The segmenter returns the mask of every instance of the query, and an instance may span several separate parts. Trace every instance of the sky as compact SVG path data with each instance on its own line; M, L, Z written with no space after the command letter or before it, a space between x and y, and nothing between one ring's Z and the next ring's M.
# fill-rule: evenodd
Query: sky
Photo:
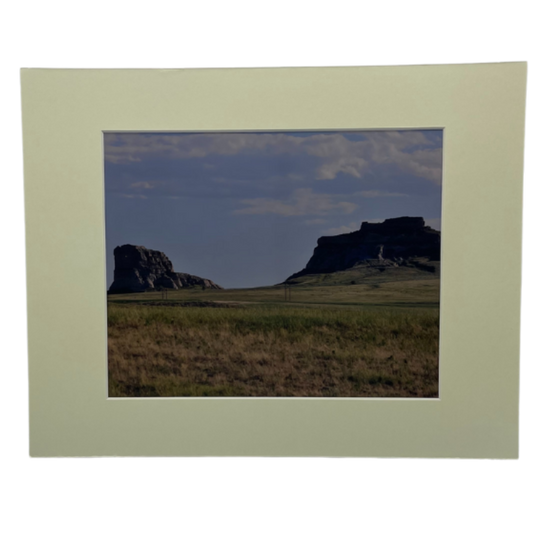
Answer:
M164 252L172 262L175 270L208 278L226 288L236 288L275 285L306 266L320 236L335 235L358 230L363 221L375 222L402 216L421 216L434 228L440 231L442 167L442 130L381 131L180 133L132 132L104 133L107 270L107 286L113 282L114 250L117 245L132 244Z

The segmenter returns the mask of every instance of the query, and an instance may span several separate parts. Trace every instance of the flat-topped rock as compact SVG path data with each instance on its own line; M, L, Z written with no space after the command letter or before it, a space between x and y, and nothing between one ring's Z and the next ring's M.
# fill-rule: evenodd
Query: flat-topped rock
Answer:
M381 223L375 223L363 222L359 230L350 233L334 236L324 236L318 239L313 255L303 270L289 277L287 281L304 275L311 274L331 273L346 270L362 264L379 264L383 266L394 266L409 265L419 258L428 261L440 261L440 232L426 226L423 217L401 217L388 219Z
M189 274L175 272L172 263L164 253L141 246L127 244L115 248L114 253L115 266L114 271L114 280L109 289L109 294L140 292L156 290L175 289L194 287L200 287L210 289L223 289L211 280Z

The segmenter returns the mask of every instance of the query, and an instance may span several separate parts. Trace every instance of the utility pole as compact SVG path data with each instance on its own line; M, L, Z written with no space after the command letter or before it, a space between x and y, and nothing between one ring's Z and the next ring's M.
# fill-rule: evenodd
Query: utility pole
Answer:
M289 284L285 283L284 286L284 291L285 301L291 301L291 287Z

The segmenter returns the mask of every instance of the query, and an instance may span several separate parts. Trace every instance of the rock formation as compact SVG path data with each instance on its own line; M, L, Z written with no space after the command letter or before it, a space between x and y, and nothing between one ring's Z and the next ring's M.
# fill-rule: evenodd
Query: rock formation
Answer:
M109 294L139 292L168 289L178 289L186 287L199 287L211 289L223 289L210 280L184 273L178 273L174 271L172 263L164 253L143 247L126 244L115 248L114 253L115 264L114 273L114 280L109 289Z
M381 223L375 223L363 222L361 227L358 231L334 236L328 236L319 238L314 252L305 269L289 277L287 281L309 274L331 273L341 271L360 266L375 266L386 267L412 266L427 271L435 272L435 267L429 264L430 261L440 261L440 233L425 224L424 219L420 217L399 217L401 218L388 219Z

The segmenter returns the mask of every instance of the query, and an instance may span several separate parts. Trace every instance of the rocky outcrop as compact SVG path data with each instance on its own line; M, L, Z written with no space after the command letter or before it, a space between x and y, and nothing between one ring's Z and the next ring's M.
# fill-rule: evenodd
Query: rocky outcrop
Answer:
M189 274L175 272L172 263L164 253L143 247L126 244L115 248L114 253L115 266L114 271L114 280L109 289L110 294L141 292L154 290L177 289L188 287L200 287L208 289L223 289L210 280Z
M309 274L331 273L346 270L360 265L373 266L413 266L429 272L434 271L434 266L430 265L429 261L440 261L440 232L426 226L423 217L401 217L400 218L388 219L381 223L375 223L363 222L359 230L351 233L334 236L328 236L319 238L313 255L303 270L289 277L287 281Z

